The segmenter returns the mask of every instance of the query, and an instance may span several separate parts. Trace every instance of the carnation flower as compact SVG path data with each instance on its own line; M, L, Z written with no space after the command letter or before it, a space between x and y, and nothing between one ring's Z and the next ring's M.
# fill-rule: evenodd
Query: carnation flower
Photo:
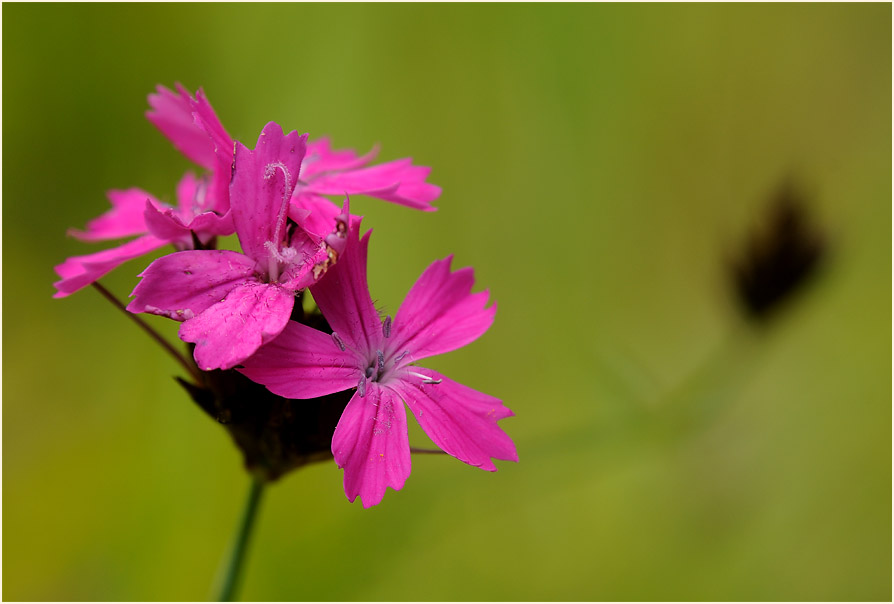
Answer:
M491 458L518 461L513 441L497 426L497 421L513 414L499 399L464 386L434 371L413 365L420 359L454 350L474 341L491 326L496 306L487 307L488 292L470 293L474 280L472 268L450 272L451 257L435 262L424 271L393 318L380 319L370 297L366 276L367 250L370 232L358 241L358 221L353 222L344 252L338 263L310 291L333 331L331 335L296 322L290 322L278 337L245 361L241 372L281 396L305 400L356 387L332 438L332 452L339 467L344 468L344 489L350 501L360 496L365 508L380 503L388 486L399 491L410 473L411 463L404 400L432 441L449 454L469 464L492 472L497 469Z
M291 315L296 293L319 279L340 251L339 229L325 240L313 237L287 219L288 206L304 156L307 135L299 135L295 130L285 136L277 123L269 122L261 133L256 148L252 151L237 142L230 190L231 214L244 253L226 250L197 250L178 252L157 259L140 275L142 279L131 295L135 298L126 308L133 313L144 312L161 315L183 322L179 331L182 340L196 344L194 355L201 370L232 368L280 333Z
M177 208L169 206L141 189L114 190L107 193L112 205L111 210L88 222L86 231L70 230L70 234L84 241L92 242L118 239L134 236L139 237L121 245L94 253L70 258L54 268L62 279L54 284L57 290L55 297L64 297L89 285L125 262L172 243L179 250L192 249L196 241L203 245L208 244L217 236L233 234L234 228L229 212L228 190L233 143L200 89L194 98L178 84L179 95L159 85L158 94L148 95L151 109L146 116L189 158L211 172L199 178L187 173L177 187Z

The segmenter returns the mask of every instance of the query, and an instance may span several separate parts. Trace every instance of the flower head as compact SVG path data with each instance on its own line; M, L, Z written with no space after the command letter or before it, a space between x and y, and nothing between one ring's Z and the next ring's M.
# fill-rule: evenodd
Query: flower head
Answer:
M114 190L108 193L113 208L88 223L85 231L70 230L70 235L89 242L112 240L137 235L137 238L115 247L86 255L72 257L54 268L62 278L55 283L58 292L53 297L65 297L92 283L128 260L144 255L167 244L172 244L177 250L192 249L196 241L206 245L216 237L233 234L233 224L230 215L221 215L207 207L208 180L187 173L177 186L178 205L174 207L167 205L145 191L135 188L122 191Z
M367 508L380 502L388 486L399 491L411 471L410 454L405 410L401 401L405 401L426 433L445 452L471 465L495 472L491 458L518 461L512 440L497 425L497 421L513 414L500 400L453 381L439 373L413 364L424 357L448 352L474 341L491 326L496 306L487 307L488 292L470 293L474 280L472 269L450 270L450 257L435 262L421 274L394 318L380 318L372 302L365 277L369 232L359 241L356 221L348 234L346 248L339 262L310 291L334 332L328 334L291 321L278 337L244 362L241 372L281 396L305 400L356 387L356 391L344 411L332 439L332 452L339 467L343 468L345 492L352 502L359 495Z
M201 179L187 174L178 186L178 207L173 209L142 190L109 191L112 209L88 223L86 231L71 230L72 235L91 242L134 236L138 238L113 248L70 258L54 268L61 278L55 284L57 291L53 297L65 297L94 282L123 263L171 243L179 250L193 249L195 240L205 244L217 237L234 233L234 224L230 214L230 183L235 143L221 123L200 87L194 95L178 83L175 92L161 85L147 98L150 108L145 115L185 156L208 171ZM377 150L359 157L353 150L332 150L326 137L305 143L306 151L300 163L301 181L296 167L290 176L291 197L282 218L288 217L312 237L324 238L337 228L341 209L325 196L358 194L371 196L414 208L432 211L431 202L440 195L441 189L425 181L430 171L427 167L416 166L407 158L372 166L367 165L375 158ZM268 270L277 273L278 267L271 263Z
M195 250L178 252L157 259L140 275L142 279L132 293L134 299L128 306L128 311L158 314L183 322L178 334L182 340L196 344L195 357L200 368L206 370L231 368L255 352L259 346L277 336L284 327L292 311L295 293L319 279L342 248L345 227L338 228L325 240L313 237L288 219L287 210L305 151L306 136L294 131L285 136L277 124L269 122L262 132L253 151L237 143L230 187L231 215L244 253L225 250ZM339 219L339 224L346 224L347 216Z
M199 178L188 172L181 180L177 188L178 207L170 207L142 189L114 190L107 193L113 208L88 223L85 231L71 230L70 234L84 241L93 242L139 236L133 240L119 246L86 255L72 257L54 268L61 278L55 284L57 291L54 297L65 297L92 283L125 262L148 253L167 244L173 244L177 250L192 249L195 240L205 245L216 237L232 234L235 229L230 215L228 187L233 144L201 90L193 97L178 84L179 95L159 85L158 94L149 95L149 103L152 108L146 115L185 155L211 172Z

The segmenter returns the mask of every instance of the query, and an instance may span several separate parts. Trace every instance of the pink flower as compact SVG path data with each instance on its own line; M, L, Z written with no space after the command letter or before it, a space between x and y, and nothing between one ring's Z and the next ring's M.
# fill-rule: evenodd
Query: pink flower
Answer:
M138 238L117 247L86 255L72 257L54 268L61 278L55 284L57 291L53 297L65 297L94 282L123 263L171 243L179 250L193 249L193 234L203 245L218 235L231 235L234 231L229 198L234 142L221 123L201 88L194 95L177 83L175 92L160 85L148 98L150 109L145 116L187 157L210 172L200 180L187 174L178 187L178 208L171 208L140 189L108 192L113 208L89 223L86 231L71 231L72 235L90 242L134 236ZM431 169L413 165L409 158L369 167L376 154L375 150L361 157L352 150L331 150L328 139L323 138L306 144L307 153L301 167L301 180L292 184L295 190L288 216L310 234L320 238L327 236L336 226L340 208L327 199L325 195L361 194L428 211L435 210L429 203L440 195L440 187L424 182Z
M108 194L113 209L88 222L86 231L70 230L70 234L84 241L91 242L118 239L135 235L139 237L122 245L87 255L72 257L54 268L62 279L55 283L57 291L54 297L65 297L92 283L125 262L148 253L167 244L172 244L180 250L193 248L193 236L204 245L215 237L233 233L232 217L207 210L207 182L187 172L177 187L178 208L170 207L143 190L135 188L122 191L112 190Z
M393 321L388 316L382 322L371 300L365 275L369 232L358 242L357 223L351 226L343 256L310 291L333 330L331 335L291 321L277 338L244 362L242 373L286 398L309 399L356 387L356 391L344 411L333 436L332 451L337 465L344 469L344 489L350 502L360 495L365 508L381 502L387 487L401 489L412 467L403 399L434 443L449 454L469 464L492 472L497 469L491 458L518 461L513 441L496 425L498 420L514 414L497 399L455 382L434 371L410 364L420 359L457 349L479 338L492 324L496 306L487 307L488 292L470 293L474 280L472 268L450 272L451 257L436 262L426 269L409 292Z
M410 157L374 166L366 166L377 156L377 149L360 157L352 150L332 150L328 139L324 137L307 143L306 155L301 167L301 179L295 184L294 201L297 207L308 209L316 203L326 202L335 216L340 211L324 196L365 195L422 210L431 211L435 209L430 203L442 193L440 187L424 182L430 171L429 167L413 166ZM177 83L177 93L158 85L158 93L148 96L151 109L146 116L185 156L210 171L214 176L210 189L210 197L221 202L221 207L215 207L221 214L225 212L230 167L233 153L233 141L219 121L201 88L194 95Z
M70 234L84 241L95 242L133 236L140 237L122 245L91 254L70 258L54 268L62 279L55 283L57 291L54 297L65 297L92 283L123 263L171 243L179 250L193 249L193 236L205 245L215 237L233 234L234 228L229 212L228 190L233 143L200 89L194 98L178 84L179 95L159 85L159 93L149 95L149 103L153 109L146 116L188 157L212 172L201 179L187 173L177 187L178 208L173 208L138 188L108 192L112 207L108 212L89 222L85 231L71 230Z
M202 370L232 368L280 333L286 324L292 311L295 293L319 279L343 247L347 216L340 218L341 238L337 232L324 240L312 237L287 219L287 210L305 152L306 136L294 131L285 136L277 124L270 122L265 126L253 151L236 142L230 194L232 219L244 253L225 250L196 250L179 252L157 259L141 274L142 280L133 291L129 311L162 315L183 322L178 333L183 341L195 343L195 359Z

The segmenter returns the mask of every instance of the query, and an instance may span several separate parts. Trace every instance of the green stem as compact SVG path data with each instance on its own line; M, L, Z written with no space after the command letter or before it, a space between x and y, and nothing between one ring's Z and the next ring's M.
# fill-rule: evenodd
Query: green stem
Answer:
M167 352L184 367L193 378L197 384L202 384L203 380L197 366L174 348L169 342L138 316L126 310L125 305L120 302L117 298L97 281L91 284L97 291L117 308L123 312L129 319L133 321L161 346Z
M670 433L687 434L709 424L727 406L751 371L756 339L751 325L740 322L733 327L708 358L685 379L665 395L662 407L658 409L655 417Z
M228 602L233 601L238 587L244 565L245 555L265 483L253 477L247 502L230 552L217 590L217 601Z

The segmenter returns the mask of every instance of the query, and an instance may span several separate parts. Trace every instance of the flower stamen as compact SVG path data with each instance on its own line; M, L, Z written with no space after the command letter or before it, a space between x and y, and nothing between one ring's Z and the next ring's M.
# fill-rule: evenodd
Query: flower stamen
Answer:
M331 336L338 348L343 352L346 350L345 344L341 337L334 331Z
M277 281L279 274L279 263L287 261L285 256L279 251L283 243L287 213L290 201L291 186L290 188L291 176L289 170L282 162L275 162L265 165L264 180L271 180L278 170L282 171L284 182L281 204L276 220L273 240L264 244L270 254L268 258L268 275L271 281Z
M442 379L435 379L429 376L422 374L414 372L408 372L409 375L416 377L421 379L423 384L440 384L442 381Z

